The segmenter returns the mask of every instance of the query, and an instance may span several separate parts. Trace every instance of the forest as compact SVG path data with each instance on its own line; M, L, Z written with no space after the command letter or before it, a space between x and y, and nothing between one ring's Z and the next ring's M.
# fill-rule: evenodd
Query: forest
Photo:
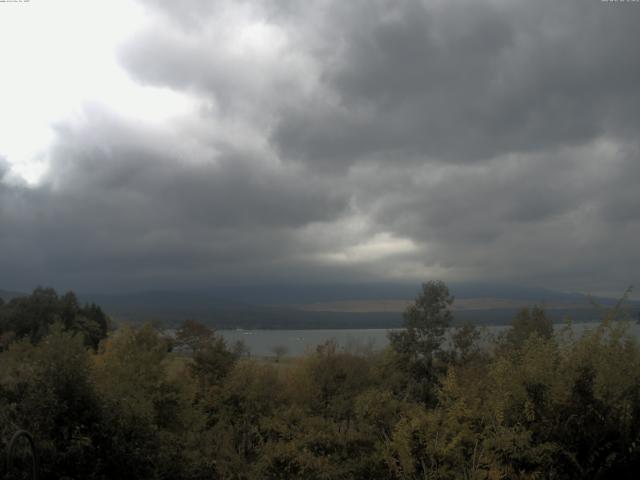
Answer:
M380 351L325 343L303 358L251 358L241 344L229 345L207 325L186 319L172 336L153 323L115 326L98 305L80 305L72 291L60 296L52 289L38 288L29 296L0 302L0 446L3 460L10 437L21 428L32 434L39 457L40 479L294 479L317 480L344 479L636 479L640 470L640 350L624 307L624 298L614 307L601 310L599 326L579 334L570 320L555 328L542 308L534 305L519 312L506 331L493 336L471 323L452 327L451 296L445 282L429 280L403 316L403 328L389 333L390 346ZM21 478L15 464L5 478Z

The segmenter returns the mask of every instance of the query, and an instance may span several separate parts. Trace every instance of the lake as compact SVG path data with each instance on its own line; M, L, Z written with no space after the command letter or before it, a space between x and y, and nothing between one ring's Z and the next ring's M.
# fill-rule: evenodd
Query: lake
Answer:
M352 351L362 351L367 349L380 350L388 345L387 333L390 329L331 329L309 330L218 330L217 332L223 336L230 346L238 340L242 340L254 356L273 356L272 348L276 346L284 346L287 350L287 355L298 356L313 351L316 346L330 340L334 340L342 348ZM596 322L574 324L574 329L578 332L594 328L599 324ZM490 326L485 328L489 334L496 334L509 327L503 326ZM636 336L640 338L640 324L634 323L631 327ZM555 329L562 328L564 324L556 324Z

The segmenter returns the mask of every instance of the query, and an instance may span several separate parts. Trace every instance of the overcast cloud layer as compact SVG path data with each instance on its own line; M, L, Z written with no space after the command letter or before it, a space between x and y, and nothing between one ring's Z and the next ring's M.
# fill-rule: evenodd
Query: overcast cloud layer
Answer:
M447 279L503 281L598 293L619 291L638 280L640 256L640 4L585 1L438 1L326 0L317 2L277 1L145 1L145 25L129 33L116 52L119 64L136 83L147 88L165 88L189 98L193 108L159 122L146 122L110 109L108 102L85 102L81 114L54 122L45 175L32 186L11 173L11 158L0 158L0 288L25 289L40 283L83 291L205 287L219 284Z

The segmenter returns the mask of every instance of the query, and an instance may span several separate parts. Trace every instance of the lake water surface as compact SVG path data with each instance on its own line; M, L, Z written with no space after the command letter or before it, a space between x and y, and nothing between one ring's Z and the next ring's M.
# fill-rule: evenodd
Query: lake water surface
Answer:
M250 351L251 355L260 356L273 356L272 347L281 346L287 347L287 355L297 356L313 351L316 346L330 340L334 340L339 347L351 351L362 351L368 349L378 350L388 346L387 329L324 329L320 330L217 330L225 339L230 346L238 340L243 341ZM574 331L579 332L595 328L598 322L574 324ZM501 326L488 326L485 331L489 335L494 335L509 327ZM640 339L640 324L635 323L630 326L635 335ZM557 324L555 329L562 328L564 324Z

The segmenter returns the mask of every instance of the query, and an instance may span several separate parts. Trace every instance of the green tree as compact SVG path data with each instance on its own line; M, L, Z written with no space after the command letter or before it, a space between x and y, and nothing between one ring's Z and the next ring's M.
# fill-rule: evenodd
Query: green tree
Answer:
M478 359L482 352L479 342L481 335L481 331L477 326L470 323L466 323L455 328L451 336L452 345L452 349L450 353L451 359L455 364L464 364Z
M91 478L99 469L99 446L95 443L94 433L100 429L102 408L93 383L90 356L85 347L81 336L64 330L60 322L51 327L51 333L35 346L26 340L17 342L0 355L0 421L4 429L26 429L34 435L41 458L44 478Z
M104 405L104 421L100 430L96 434L102 449L107 452L103 467L107 478L128 478L135 479L158 478L178 478L184 452L182 431L186 428L191 402L188 395L183 390L179 381L169 378L168 367L172 360L169 356L167 340L161 337L151 324L147 323L138 329L128 326L121 327L104 343L104 352L95 357L95 377L97 388Z
M506 337L507 341L513 346L520 347L531 335L535 334L544 339L550 339L553 335L553 325L551 320L547 317L543 308L537 305L530 308L524 308L518 312L513 321L511 327L507 332Z
M181 347L187 348L194 352L211 342L214 337L214 331L207 326L195 320L188 319L183 321L176 331L175 340L175 345Z
M397 352L427 359L432 358L440 349L446 330L450 325L453 318L450 307L454 300L444 282L440 281L430 281L423 284L421 293L404 313L404 330L399 332L391 332L389 336L392 346Z
M3 309L5 314L3 320L2 331L13 331L16 339L28 338L34 344L39 342L43 337L47 335L51 326L58 320L60 320L60 310L59 300L57 294L54 289L38 287L34 290L30 296L24 297L18 297L11 299Z
M407 381L403 389L413 397L431 405L435 400L435 389L444 358L442 347L445 333L453 318L450 307L454 299L445 283L441 281L430 281L422 284L422 292L404 313L404 330L389 333L389 338L392 349L395 353L390 367L405 372L407 376Z
M284 398L277 370L270 366L246 360L237 364L205 400L204 405L207 415L209 428L205 436L211 440L212 455L216 465L215 470L221 478L265 478L256 472L256 464L261 457L264 446L270 439L273 429L273 415L283 405Z
M106 338L111 327L110 320L101 307L91 302L80 309L75 320L75 324L71 329L80 332L84 335L86 344L94 349L97 349L101 341Z
M38 287L29 296L12 298L7 304L0 308L0 336L17 340L26 338L35 344L48 334L54 322L60 322L65 330L81 333L86 344L96 349L100 341L106 338L109 326L109 320L101 308L93 304L81 307L76 296L73 292L69 292L59 297L54 289Z
M271 352L274 354L276 363L279 363L280 359L286 355L287 355L289 350L288 349L285 345L276 345L271 348Z
M206 343L201 345L194 352L192 357L191 370L194 375L200 382L202 395L208 388L214 385L219 385L232 369L238 359L236 354L228 349L225 340L220 336L215 335Z

